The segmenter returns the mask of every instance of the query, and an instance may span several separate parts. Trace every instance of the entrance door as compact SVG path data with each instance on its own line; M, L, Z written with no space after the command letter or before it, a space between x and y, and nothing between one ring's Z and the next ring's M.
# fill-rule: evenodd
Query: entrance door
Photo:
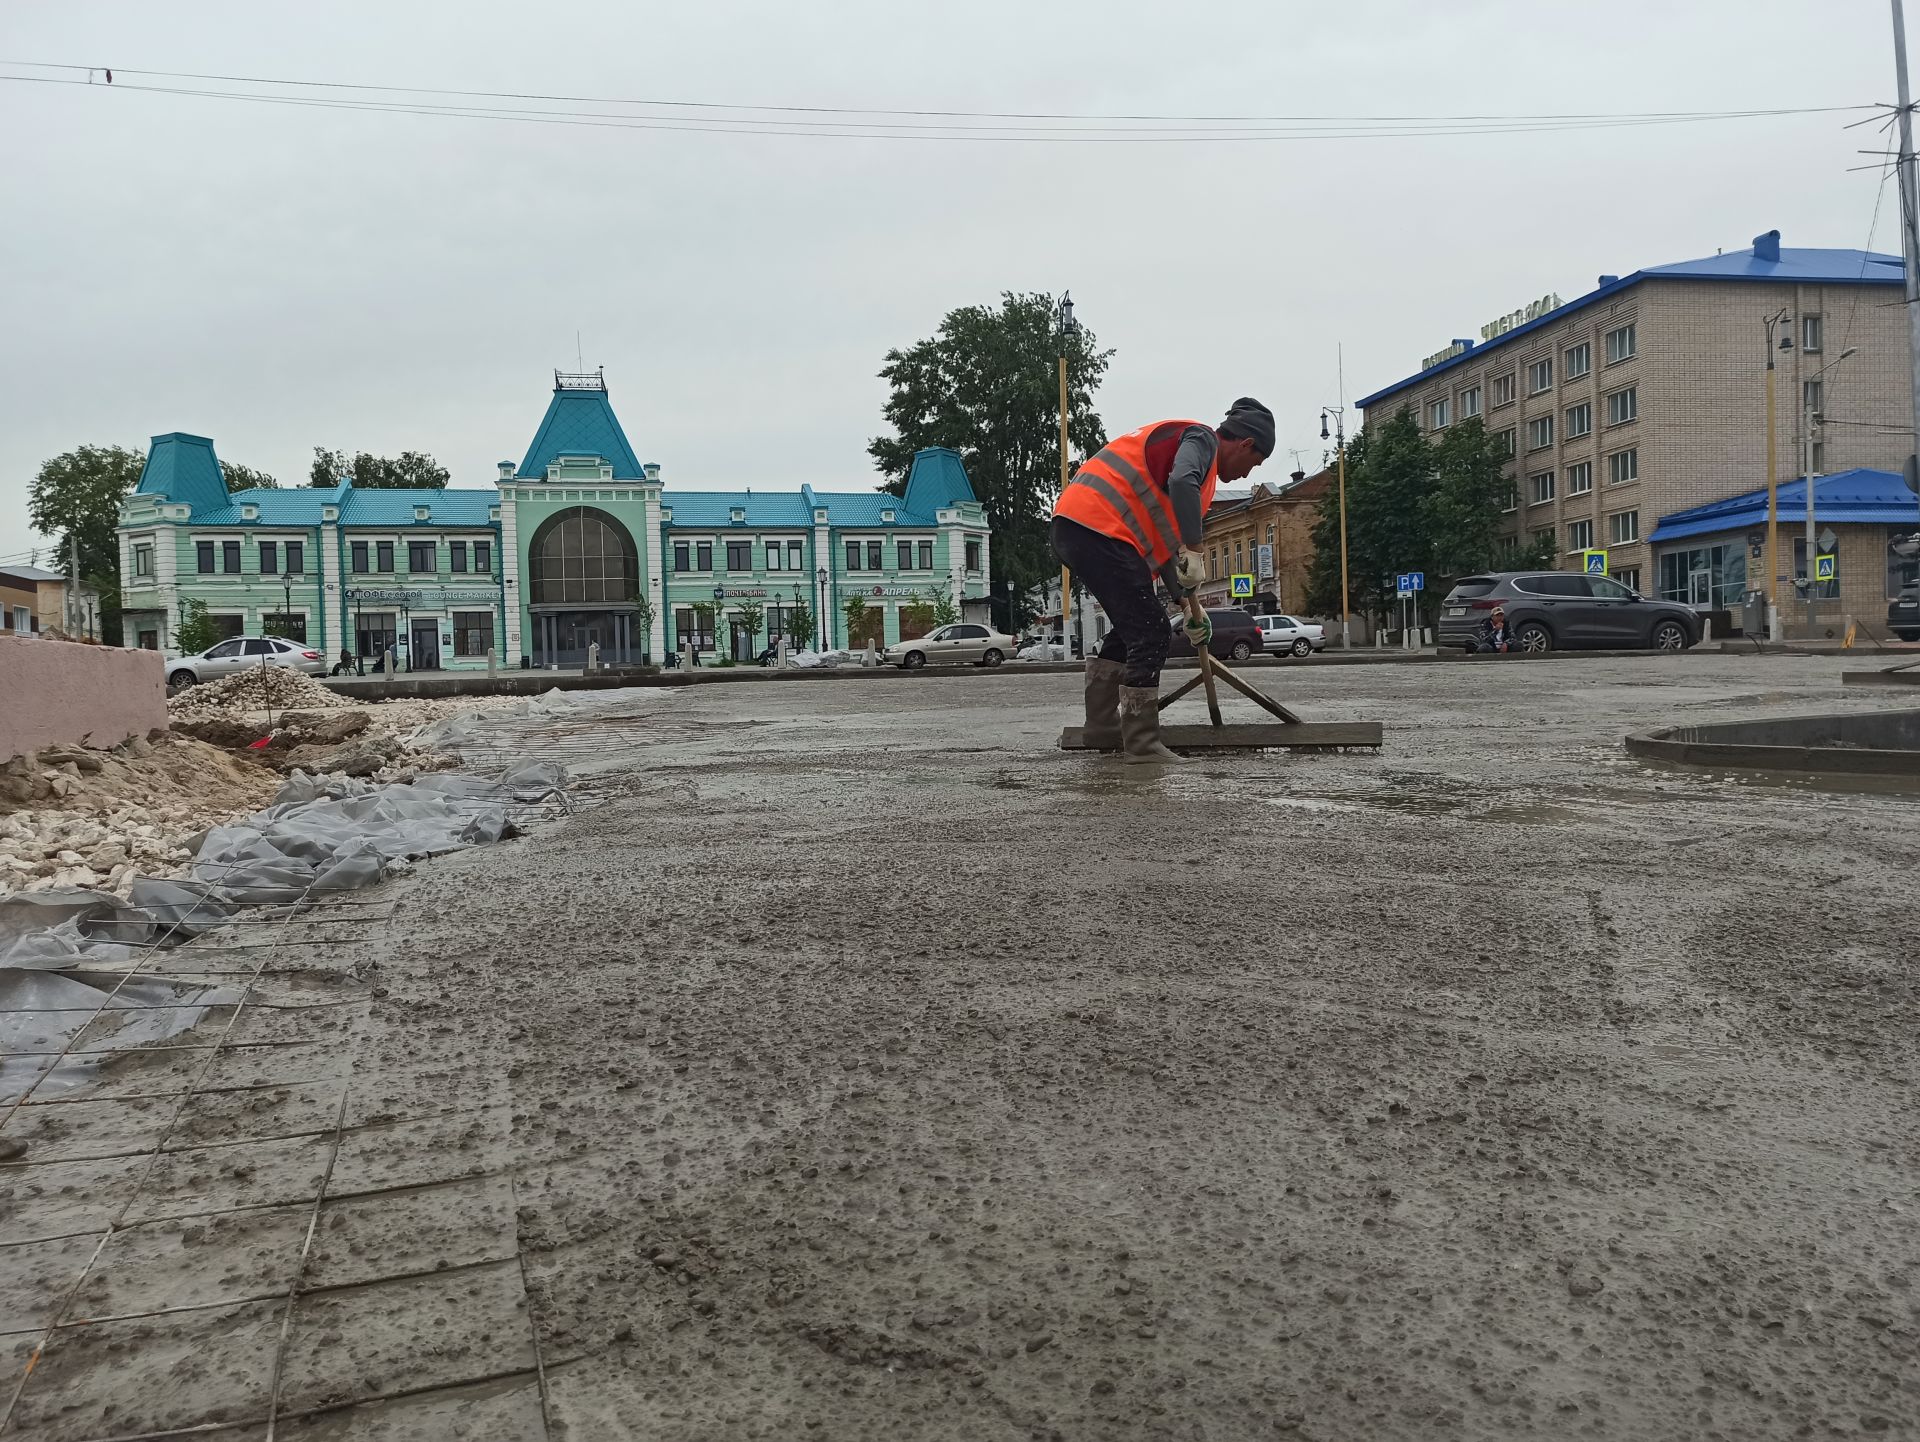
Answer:
M1699 608L1710 608L1713 604L1713 594L1712 573L1710 569L1703 568L1690 571L1688 582L1688 605ZM1706 554L1702 552L1695 555Z
M411 670L436 670L440 668L439 647L439 624L437 620L413 620L410 630Z
M754 634L745 624L733 620L730 624L730 655L735 662L750 662L755 660L758 654L754 649Z

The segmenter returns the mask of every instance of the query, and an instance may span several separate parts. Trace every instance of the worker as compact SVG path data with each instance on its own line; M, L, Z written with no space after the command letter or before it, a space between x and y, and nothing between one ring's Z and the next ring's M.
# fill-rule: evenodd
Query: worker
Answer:
M1217 427L1180 419L1155 422L1113 439L1080 466L1058 499L1051 524L1051 541L1058 559L1103 606L1111 627L1097 655L1086 661L1084 739L1089 748L1120 748L1129 762L1179 760L1162 742L1158 710L1159 677L1172 640L1169 619L1154 590L1156 572L1177 602L1195 591L1205 575L1199 548L1203 519L1219 482L1243 480L1273 452L1276 432L1271 410L1252 398L1240 398ZM1197 654L1211 638L1211 624L1202 610L1183 627Z

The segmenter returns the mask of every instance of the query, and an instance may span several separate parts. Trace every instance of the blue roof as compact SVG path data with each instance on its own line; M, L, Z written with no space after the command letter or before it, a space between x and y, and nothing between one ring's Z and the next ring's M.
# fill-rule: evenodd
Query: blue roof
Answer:
M1493 349L1552 325L1574 312L1648 279L1693 279L1834 285L1904 284L1904 268L1901 256L1850 249L1780 247L1778 231L1756 237L1754 247L1728 254L1646 268L1622 277L1603 276L1595 289L1489 341L1474 344L1457 356L1404 378L1355 402L1363 409L1449 369L1477 362Z
M1920 498L1906 488L1903 478L1896 473L1859 468L1815 478L1814 493L1816 524L1878 524L1920 527ZM1750 528L1766 524L1767 492L1763 488L1661 517L1649 540L1659 542ZM1786 524L1804 522L1806 498L1805 479L1798 479L1777 485L1777 516Z
M548 466L561 456L594 456L612 465L615 480L644 480L644 470L629 444L604 390L556 386L546 414L517 472L522 479L544 479Z
M811 508L800 493L706 492L691 491L667 494L663 503L672 513L671 524L677 527L723 528L732 524L731 511L737 507L746 513L742 525L773 528L784 527L803 529L812 526Z
M135 493L153 495L177 503L187 503L194 513L223 509L228 503L228 489L210 438L184 433L168 433L151 437L151 443Z
M948 447L919 449L914 456L904 493L907 510L930 516L950 505L975 502L976 498L960 454Z
M197 524L213 526L316 526L322 523L324 506L339 505L339 524L366 526L489 526L489 507L497 503L497 492L491 489L383 488L356 488L346 483L330 488L251 489L233 494L223 505L204 511L196 510L191 518ZM415 520L413 508L420 504L430 508L427 520ZM257 507L257 515L250 520L241 512L244 505Z

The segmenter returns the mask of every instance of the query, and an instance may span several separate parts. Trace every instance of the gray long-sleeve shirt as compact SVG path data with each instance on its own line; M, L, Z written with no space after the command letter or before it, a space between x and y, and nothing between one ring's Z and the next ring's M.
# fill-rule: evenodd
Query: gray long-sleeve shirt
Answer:
M1202 485L1215 460L1218 445L1215 433L1206 426L1189 426L1182 435L1168 477L1167 486L1174 513L1173 517L1183 548L1198 549L1203 529ZM1178 598L1186 594L1175 578L1177 555L1162 569L1162 577L1172 595Z

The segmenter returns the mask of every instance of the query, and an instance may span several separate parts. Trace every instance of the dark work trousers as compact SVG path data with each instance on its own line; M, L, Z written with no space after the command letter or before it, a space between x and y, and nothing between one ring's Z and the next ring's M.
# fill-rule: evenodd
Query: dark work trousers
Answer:
M1098 653L1102 659L1126 664L1124 685L1143 688L1156 688L1171 642L1171 622L1155 592L1155 577L1146 559L1132 546L1062 517L1052 519L1050 537L1055 554L1105 610L1111 627Z

